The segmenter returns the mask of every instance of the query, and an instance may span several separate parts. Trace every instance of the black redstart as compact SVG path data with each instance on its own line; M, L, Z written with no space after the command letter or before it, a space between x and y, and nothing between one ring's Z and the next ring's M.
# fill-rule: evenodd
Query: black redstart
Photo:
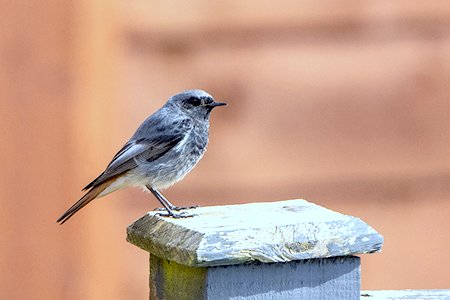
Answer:
M157 190L166 188L180 180L191 171L204 154L208 143L208 137L210 113L214 107L225 105L225 103L216 102L212 96L201 90L188 90L171 97L166 104L145 120L139 127L131 138L113 158L107 167L105 171L82 190L88 190L86 194L63 214L57 221L62 224L91 201L128 186L145 187L157 198L167 212L167 216L177 218L192 216L184 213L178 213L174 211L184 209L173 205Z

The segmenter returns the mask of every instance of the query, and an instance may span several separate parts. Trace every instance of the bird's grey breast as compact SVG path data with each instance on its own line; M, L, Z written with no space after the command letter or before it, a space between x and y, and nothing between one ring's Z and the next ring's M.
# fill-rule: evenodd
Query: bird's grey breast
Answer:
M192 129L188 133L186 137L176 148L178 159L177 168L180 176L184 177L185 174L192 170L192 169L203 156L206 150L208 142L208 125L197 122L194 122Z
M188 155L190 155L194 157L198 157L200 159L206 150L209 138L209 125L204 123L200 123L199 121L197 125L195 121L194 125L190 133L190 138L187 140L190 141L190 145L187 146L190 147Z
M208 122L200 122L190 119L183 119L185 120L173 121L173 126L181 129L179 133L184 136L173 148L158 159L149 163L145 164L145 168L140 170L145 170L145 176L150 184L156 188L165 188L170 186L181 179L194 168L203 155L206 150L208 142L208 132L209 126Z

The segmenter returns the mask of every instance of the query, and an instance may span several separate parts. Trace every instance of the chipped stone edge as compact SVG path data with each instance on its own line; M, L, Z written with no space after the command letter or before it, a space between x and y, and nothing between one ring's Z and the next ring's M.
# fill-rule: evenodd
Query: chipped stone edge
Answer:
M249 263L255 261L259 261L264 263L287 262L291 261L318 258L325 258L369 253L380 252L384 241L383 237L370 226L357 217L346 216L366 227L366 233L357 237L363 239L367 239L371 241L370 246L359 251L344 251L336 252L330 251L319 254L313 251L292 253L288 255L282 255L278 258L267 255L264 249L242 250L233 253L222 250L216 253L215 258L211 259L211 253L205 254L206 249L202 249L202 243L205 239L205 234L186 228L183 235L182 226L169 222L165 221L159 217L151 214L146 214L127 228L127 241L154 255L185 265L193 267L205 267ZM326 247L331 240L320 241L312 241L315 246L320 245ZM173 232L174 227L179 234L174 238L166 233ZM311 246L305 244L301 249Z

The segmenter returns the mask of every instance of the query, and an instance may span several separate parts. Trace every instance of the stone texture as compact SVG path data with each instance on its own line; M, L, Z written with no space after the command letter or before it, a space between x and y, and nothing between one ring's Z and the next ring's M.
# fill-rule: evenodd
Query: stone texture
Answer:
M192 218L176 219L158 216L156 212L150 212L128 227L127 240L154 255L188 266L201 267L240 264L255 261L267 263L276 262L285 262L315 258L323 258L376 252L381 250L383 237L372 228L358 218L341 214L302 200L289 200L277 202L203 207L187 211L198 215Z
M443 290L386 290L366 291L362 291L361 294L360 300L450 300L450 289Z

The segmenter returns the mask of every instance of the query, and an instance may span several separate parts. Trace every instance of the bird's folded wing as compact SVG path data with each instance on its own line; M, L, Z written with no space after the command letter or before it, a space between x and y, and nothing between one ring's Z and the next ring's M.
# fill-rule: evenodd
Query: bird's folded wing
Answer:
M161 157L173 148L185 138L188 134L190 130L178 130L181 128L177 128L177 130L171 130L159 131L146 138L132 139L116 154L104 172L82 190L86 190L103 183L125 172L135 168L138 164L138 161L144 161L151 162Z

